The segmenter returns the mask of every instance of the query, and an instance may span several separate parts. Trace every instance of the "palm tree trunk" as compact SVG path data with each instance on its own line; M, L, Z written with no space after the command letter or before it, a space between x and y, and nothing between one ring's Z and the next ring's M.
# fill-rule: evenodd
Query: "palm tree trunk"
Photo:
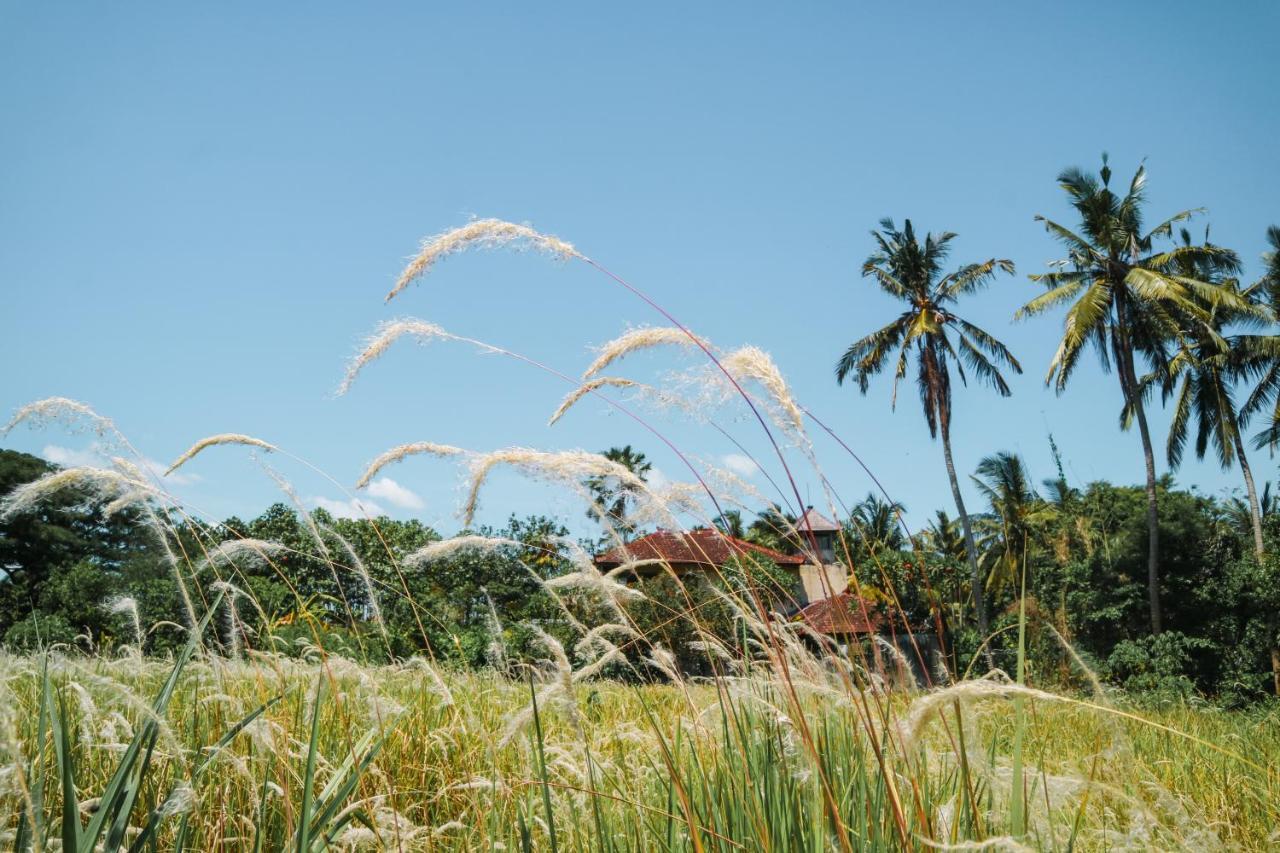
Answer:
M1242 439L1238 431L1235 437L1236 450L1242 474L1244 478L1249 502L1256 557L1261 566L1265 551L1261 519L1261 509L1251 471L1245 452ZM1280 697L1280 643L1277 643L1277 616L1273 614L1266 620L1270 650L1270 658L1273 680L1273 692Z
M1236 450L1242 474L1245 481L1250 510L1251 523L1254 540L1255 554L1261 564L1264 552L1264 545L1262 529L1260 505L1251 471L1245 451L1242 439L1237 429L1235 437Z
M1159 528L1157 487L1154 451L1134 365L1132 344L1130 340L1122 289L1117 295L1116 305L1117 317L1117 337L1112 340L1124 399L1137 418L1143 448L1146 476L1148 543L1148 594L1152 632L1155 636L1162 632L1162 611L1160 599L1159 560Z
M1135 398L1135 406L1143 447L1146 472L1147 520L1149 541L1148 556L1148 591L1152 630L1153 634L1158 635L1162 630L1162 611L1160 599L1159 558L1159 530L1157 488L1154 453L1144 409L1140 398Z
M975 542L969 517L965 508L952 457L948 424L944 421L941 429L945 463L964 536L966 554L970 569L975 612L979 633L984 642L989 635L989 627L983 592L983 580L980 575ZM990 651L987 650L987 661L991 661Z

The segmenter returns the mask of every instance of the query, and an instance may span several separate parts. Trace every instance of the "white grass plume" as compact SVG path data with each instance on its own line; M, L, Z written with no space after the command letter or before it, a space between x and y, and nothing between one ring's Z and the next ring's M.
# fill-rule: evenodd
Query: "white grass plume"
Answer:
M458 447L430 442L423 441L404 444L394 447L380 455L370 463L355 485L357 489L364 489L380 471L387 466L401 461L409 456L427 454L439 457L447 457L463 455L465 451Z
M98 501L105 501L128 495L134 501L158 494L151 486L114 470L89 466L82 466L53 471L35 480L19 486L0 499L0 520L7 520L31 510L39 504L65 489L72 488L83 488L89 493L89 504Z
M371 615L390 651L390 639L380 606L378 594L369 571L365 564L349 541L331 526L324 526L324 531L337 540L339 544L346 553L352 567L357 572L363 583Z
M238 660L241 655L241 622L236 604L237 599L244 594L242 590L227 581L217 581L210 586L213 591L224 593L224 600L227 625L226 638L226 645L230 652L229 656L234 660Z
M38 426L60 421L74 427L78 421L87 423L94 432L101 437L111 436L117 438L123 438L112 420L99 414L86 404L66 397L50 397L22 406L0 431L0 436L6 435L17 426L25 422L31 422Z
M777 406L783 417L782 426L797 436L805 436L803 412L793 398L789 387L782 374L768 353L755 346L746 346L733 351L721 359L722 367L740 384L754 382L765 390L771 402Z
M955 702L963 704L988 698L1010 698L1016 696L1023 696L1048 702L1072 702L1072 700L1044 691L1023 686L1009 680L1007 676L997 671L988 677L963 681L949 687L931 692L913 701L909 707L907 715L900 723L905 747L909 750L919 739L936 713Z
M676 327L644 327L631 330L600 347L596 358L583 373L582 378L588 380L610 365L629 354L640 350L663 346L697 347L699 343L688 333Z
M163 474L167 476L209 447L233 444L258 448L268 452L273 452L279 449L275 446L265 441L248 435L232 433L224 433L206 437L198 441L172 463Z
M440 260L471 248L491 249L512 246L527 247L565 259L582 256L570 244L553 236L541 234L528 226L495 219L480 219L425 239L419 252L404 269L386 298L388 302L415 280L423 275Z
M615 579L620 573L619 569L615 569L606 574L599 571L591 557L579 544L568 537L555 537L555 541L566 547L569 558L577 571L544 581L544 586L551 590L570 589L580 589L596 593L623 621L628 618L622 606L622 601L644 599L644 594L639 590L619 582Z
M108 600L104 605L108 613L115 615L125 615L129 616L134 630L136 649L138 656L142 654L145 636L142 626L137 601L133 597L121 595Z
M252 538L242 538L223 541L209 550L208 556L201 566L213 565L234 564L239 558L267 562L277 554L286 550L285 546L276 542Z
M403 561L406 566L415 567L451 556L457 553L468 551L490 552L507 547L524 548L523 544L516 540L498 537L489 537L478 535L463 535L429 543L410 554Z
M533 478L548 479L578 487L582 481L595 477L611 478L637 495L652 497L643 480L624 466L596 453L579 450L551 452L515 447L478 455L473 460L467 497L462 512L464 524L470 526L478 507L480 491L489 474L495 467L510 466Z
M419 343L425 344L435 340L453 340L457 338L437 325L415 318L400 318L383 322L374 331L354 358L349 362L343 379L336 393L341 396L347 393L364 367L381 357L397 341L402 337L408 336L417 339Z
M560 405L552 415L548 422L548 426L552 426L567 413L569 409L585 396L603 387L626 388L636 387L639 383L631 380L619 377L597 377L584 383L565 396Z

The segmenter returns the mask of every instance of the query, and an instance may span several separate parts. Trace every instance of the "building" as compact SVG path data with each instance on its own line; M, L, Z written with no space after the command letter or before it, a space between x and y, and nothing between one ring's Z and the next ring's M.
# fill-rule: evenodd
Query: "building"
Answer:
M811 603L844 592L848 585L847 569L834 560L834 540L839 528L810 508L805 515L805 538L811 533L818 543L818 554L823 555L820 565L813 561L813 549L811 545L785 553L726 535L716 529L702 528L683 533L662 529L597 555L594 562L601 571L609 571L629 563L635 563L634 575L651 576L669 567L678 576L693 571L708 571L725 564L735 557L757 556L771 561L794 578L792 595L794 602L789 611L794 612Z
M662 529L607 551L595 557L596 566L602 571L609 571L627 563L638 563L635 574L643 576L655 574L667 566L678 576L691 571L706 571L725 564L735 557L756 555L772 561L783 569L797 571L806 562L800 555L790 555L725 535L716 529L702 528L685 533Z

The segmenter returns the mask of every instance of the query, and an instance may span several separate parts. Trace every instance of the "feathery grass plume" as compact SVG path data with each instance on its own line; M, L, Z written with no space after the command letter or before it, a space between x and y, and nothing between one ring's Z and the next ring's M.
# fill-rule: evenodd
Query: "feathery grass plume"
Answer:
M494 602L487 590L483 590L487 608L484 623L489 636L489 642L486 648L486 657L489 664L496 671L505 674L509 672L508 656L503 627Z
M399 318L382 322L370 337L366 339L362 348L348 364L344 377L336 393L341 396L347 393L364 367L381 357L396 341L405 336L411 336L423 344L436 340L456 340L457 338L437 325L415 318Z
M561 708L577 732L582 733L582 719L573 693L574 681L574 671L562 644L538 625L528 624L533 639L549 653L546 673L548 680L541 690L536 692L532 703L523 710L509 718L507 727L499 742L499 747L504 747L533 718L536 708L545 710L549 703L554 703Z
M780 410L782 418L775 416L775 421L790 434L807 442L803 412L795 401L787 383L769 354L756 346L745 346L729 353L721 359L721 365L740 385L753 381L765 390L770 401Z
M439 457L449 457L463 455L467 452L462 449L453 446L424 441L404 444L394 447L380 455L370 463L355 485L356 489L363 489L370 483L373 477L388 465L399 462L411 455L427 454Z
M434 264L447 257L471 248L490 249L512 246L527 247L553 255L563 260L582 256L570 244L553 236L542 234L528 226L495 219L480 219L425 239L419 252L404 269L386 298L388 302L416 279L425 274Z
M879 634L874 634L874 640L879 647L884 650L893 661L895 668L895 680L900 688L904 687L913 689L918 687L910 662L896 643L891 642Z
M596 358L583 373L582 380L588 380L613 363L631 353L641 350L662 346L697 347L699 343L688 333L676 327L643 327L630 330L600 347ZM710 344L703 339L703 344L710 348Z
M226 645L230 652L229 657L237 661L241 655L241 642L240 637L242 625L236 605L236 599L244 595L242 590L227 581L217 581L210 586L213 591L225 592L224 600L226 607L225 613L227 622Z
M50 397L30 403L21 407L0 431L0 436L6 435L19 424L29 421L38 426L60 421L74 427L78 421L87 422L90 429L100 437L110 436L121 441L123 437L112 420L99 414L86 404L64 397Z
M516 447L473 456L468 494L462 512L464 524L470 526L478 507L480 491L489 473L497 466L510 466L530 477L548 479L579 488L582 481L595 477L614 479L637 496L652 499L652 495L644 481L624 466L599 454L580 450L562 451L541 451Z
M113 615L129 615L134 631L136 654L140 656L143 650L145 636L142 626L137 601L133 597L121 595L110 599L104 605L107 612Z
M403 561L406 566L413 567L449 557L460 552L468 551L491 552L505 547L524 548L523 544L516 540L499 537L488 537L480 535L463 535L429 543L410 554Z
M909 751L918 741L935 714L957 702L964 704L988 698L1009 698L1021 696L1048 702L1072 702L1075 701L1049 692L1023 686L1009 680L1007 675L997 670L983 678L962 681L952 686L934 691L918 698L909 705L907 714L899 723L905 748Z
M248 435L231 433L224 433L206 437L198 441L172 463L163 474L167 476L209 447L233 444L258 448L268 452L273 452L279 449L275 446L265 441Z
M38 505L64 489L81 488L88 493L86 507L98 502L103 502L125 495L145 495L153 496L157 494L152 487L114 470L89 466L81 466L51 472L35 480L16 487L0 500L0 520L9 520L16 516L30 511Z
M233 564L240 559L245 558L257 561L267 562L276 555L288 549L283 544L267 540L252 538L227 539L208 550L208 555L197 570L206 566Z
M622 605L622 601L645 599L644 594L639 590L617 581L618 568L606 574L599 571L591 557L580 545L569 537L559 536L553 538L567 548L569 557L577 571L552 578L543 582L543 586L551 590L568 589L579 589L595 592L623 621L628 618Z
M437 693L445 706L453 708L456 704L454 696L448 685L443 679L435 666L425 658L415 655L404 662L403 668L410 671L421 671L426 673Z
M594 392L603 387L626 388L636 387L640 383L620 377L598 377L585 382L565 396L560 405L550 418L547 426L552 426L574 405L586 395Z
M352 565L360 577L364 585L371 615L382 636L390 654L391 649L390 638L382 613L377 592L373 580L367 567L350 542L331 526L325 526L323 530L335 538L346 553Z

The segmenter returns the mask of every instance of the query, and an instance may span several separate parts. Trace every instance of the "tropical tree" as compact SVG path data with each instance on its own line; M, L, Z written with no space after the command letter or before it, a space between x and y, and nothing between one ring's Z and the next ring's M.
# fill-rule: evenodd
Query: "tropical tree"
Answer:
M985 544L982 563L988 589L994 593L1012 583L1016 583L1033 541L1039 534L1039 526L1048 516L1045 504L1033 488L1023 460L1015 453L1002 451L979 461L973 480L988 502L995 524Z
M1271 408L1268 425L1254 438L1255 449L1274 449L1280 442L1280 336L1264 336L1255 341L1252 351L1239 357L1240 371L1255 380L1256 385L1242 408L1242 414L1247 417L1266 408ZM1267 302L1274 315L1280 315L1280 225L1268 227L1266 238L1270 249L1263 255L1264 275L1251 289Z
M1254 438L1254 447L1258 449L1267 448L1273 451L1280 442L1280 336L1257 337L1248 355L1240 359L1241 371L1257 380L1257 384L1242 408L1242 415L1247 417L1269 405L1271 409L1268 425ZM1280 227L1273 225L1268 228L1266 236L1270 249L1263 255L1264 275L1254 288L1264 296L1274 314L1280 314ZM1280 615L1273 614L1267 623L1275 694L1280 695ZM1255 520L1260 513L1261 507L1251 507Z
M716 528L726 536L737 539L744 539L746 535L746 530L741 511L736 509L725 510L715 521Z
M1067 250L1067 257L1053 263L1051 272L1030 276L1048 290L1019 309L1014 318L1033 316L1069 302L1062 339L1051 361L1046 380L1059 394L1065 389L1083 353L1091 344L1105 372L1115 366L1124 404L1122 426L1138 422L1146 471L1148 547L1147 564L1148 602L1153 633L1161 632L1158 499L1155 458L1137 364L1142 358L1152 371L1162 371L1170 361L1169 346L1188 325L1199 325L1210 338L1217 337L1207 306L1225 304L1242 310L1248 307L1237 293L1176 271L1178 264L1213 263L1230 252L1215 246L1176 246L1166 251L1154 251L1155 241L1171 237L1173 226L1190 218L1196 211L1180 211L1147 231L1144 221L1146 170L1140 166L1122 196L1110 188L1112 173L1105 155L1097 178L1073 166L1057 177L1081 221L1076 231L1041 216L1035 217Z
M636 501L636 488L629 484L617 482L615 477L592 477L584 483L595 501L587 513L588 517L599 522L625 538L635 532L635 525L628 516ZM629 444L622 447L613 447L601 453L604 457L624 467L641 481L646 481L652 466L643 453L635 450Z
M935 517L918 536L920 548L942 559L953 559L962 563L966 556L963 534L957 520L951 518L945 510L935 510Z
M800 546L796 524L798 519L795 515L774 504L759 512L756 519L748 526L745 538L749 542L778 551L786 551Z
M882 551L897 551L904 547L907 541L898 520L906 508L899 502L887 500L870 491L864 499L851 509L849 521L849 540L858 544L859 560Z
M1266 342L1257 335L1223 336L1223 327L1234 321L1253 321L1256 317L1219 304L1207 308L1209 319L1207 323L1194 326L1178 339L1177 350L1163 372L1165 376L1163 391L1165 400L1174 399L1173 412L1167 443L1167 457L1171 470L1179 467L1192 425L1196 435L1194 448L1197 458L1203 459L1211 443L1224 470L1238 463L1246 486L1255 555L1261 560L1264 548L1260 503L1241 434L1245 417L1238 411L1234 397L1235 379L1242 361L1256 359ZM1173 268L1179 275L1217 284L1234 290L1237 286L1234 276L1241 268L1234 254L1216 252L1207 256L1183 255L1174 262ZM1184 228L1181 233L1183 247L1191 246L1190 235Z
M1000 370L1002 366L1020 373L1022 368L1004 344L982 329L958 316L952 309L958 299L986 287L998 272L1014 273L1013 261L994 258L942 272L955 233L928 234L920 242L909 219L899 232L891 219L885 219L873 236L879 248L863 263L862 276L872 278L882 290L907 306L891 323L851 344L835 366L838 384L852 377L865 395L872 377L880 373L893 358L894 381L890 407L896 406L898 382L906 376L914 355L917 385L931 437L941 436L945 465L964 536L978 626L984 637L989 632L972 524L966 511L954 465L951 446L952 402L951 372L953 365L962 383L967 385L967 370L1002 396L1009 396L1010 390Z

